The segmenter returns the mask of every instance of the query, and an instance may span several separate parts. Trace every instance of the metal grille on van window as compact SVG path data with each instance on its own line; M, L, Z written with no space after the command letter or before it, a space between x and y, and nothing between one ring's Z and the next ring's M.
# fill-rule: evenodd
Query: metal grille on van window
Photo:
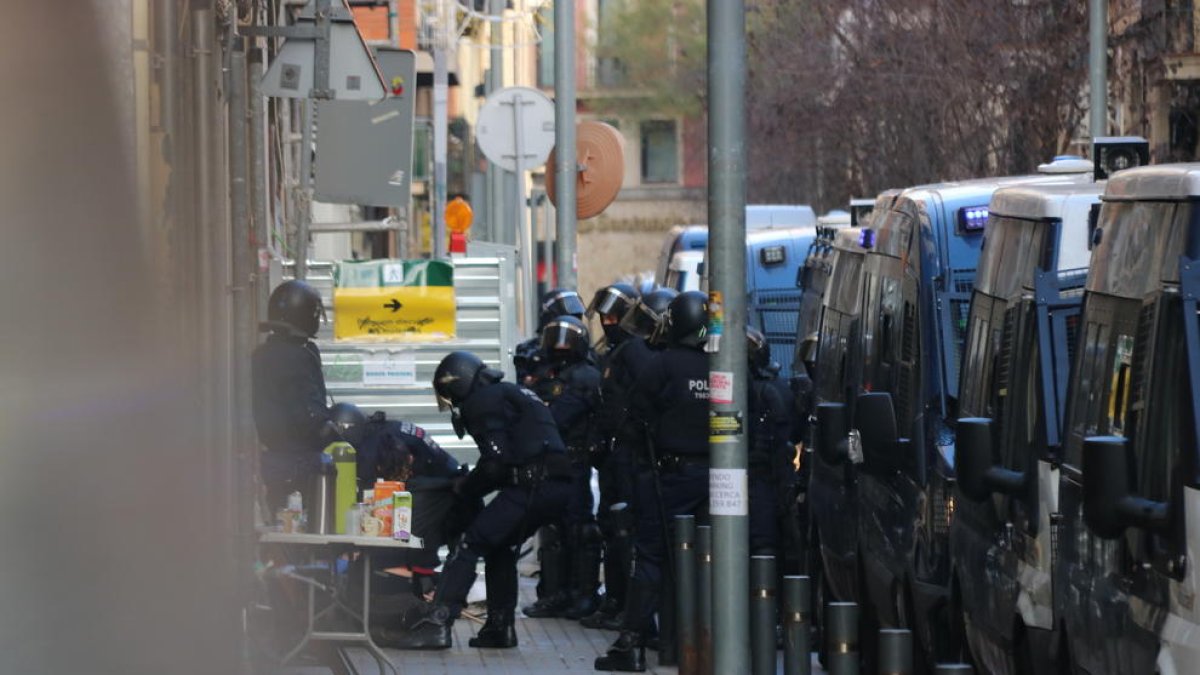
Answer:
M916 309L913 303L905 301L903 317L901 351L896 392L896 406L897 422L903 425L909 422L910 418L914 363L918 348L916 342L918 337L916 327Z
M1131 365L1131 395L1129 401L1130 410L1137 411L1143 407L1146 394L1146 356L1149 351L1148 346L1152 337L1157 302L1148 302L1140 310Z
M1065 368L1071 368L1070 364L1074 363L1075 354L1077 350L1077 345L1080 321L1080 314L1074 314L1065 318L1067 347L1068 353L1068 360Z
M973 291L976 274L976 269L963 268L961 269L955 269L951 271L952 291L960 293L970 293Z
M931 518L932 518L932 533L936 536L944 536L948 534L951 520L947 502L948 489L944 488L940 488L933 491L933 498Z
M1014 347L1016 323L1020 306L1016 305L1008 308L1005 312L995 376L997 401L995 412L995 420L996 428L1003 429L1006 407L1005 402L1011 381L1012 358Z

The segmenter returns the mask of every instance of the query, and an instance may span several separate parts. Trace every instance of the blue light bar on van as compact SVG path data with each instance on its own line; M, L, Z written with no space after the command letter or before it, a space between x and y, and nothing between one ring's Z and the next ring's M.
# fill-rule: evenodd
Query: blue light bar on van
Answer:
M786 259L786 250L784 246L769 246L760 250L760 259L763 265L771 266L772 265L778 265L784 263Z
M966 207L959 210L958 217L959 233L970 233L981 232L985 229L989 214L988 207L986 206Z
M869 228L864 228L861 232L858 241L861 248L868 249L873 248L875 243L875 232Z

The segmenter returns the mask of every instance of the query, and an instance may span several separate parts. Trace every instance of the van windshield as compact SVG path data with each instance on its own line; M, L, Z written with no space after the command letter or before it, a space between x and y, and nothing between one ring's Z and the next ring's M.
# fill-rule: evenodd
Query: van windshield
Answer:
M992 216L988 222L984 250L981 256L975 283L978 290L994 297L1010 299L1017 295L1024 285L1032 283L1034 272L1039 264L1048 265L1049 261L1044 260L1048 229L1052 226L1050 222L1026 220L1005 216Z
M826 284L825 305L845 315L858 315L859 286L864 255L849 251L839 250L833 266L832 274Z
M1093 267L1087 285L1088 290L1128 298L1140 298L1158 289L1162 282L1178 283L1178 258L1183 252L1191 204L1175 202L1110 202L1105 204L1098 224L1100 243L1093 256Z

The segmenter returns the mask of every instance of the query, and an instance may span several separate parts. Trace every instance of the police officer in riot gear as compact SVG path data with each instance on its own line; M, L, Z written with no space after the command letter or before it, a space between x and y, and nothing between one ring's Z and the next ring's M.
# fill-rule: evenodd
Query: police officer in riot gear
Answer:
M541 330L548 322L560 316L572 316L582 320L586 310L581 298L576 291L559 288L551 290L544 294L539 307L538 334L518 344L514 350L514 365L518 383L524 386L532 386L550 365L546 361L540 349Z
M594 612L599 602L598 594L602 536L593 514L593 500L590 484L596 438L593 418L599 404L600 373L590 361L590 340L585 324L573 316L565 315L547 322L542 331L541 349L551 365L547 378L539 388L539 394L548 404L566 445L573 472L571 497L561 522L543 528L540 552L543 596L536 603L523 609L526 615L536 618L559 616L577 620Z
M635 477L634 458L645 454L646 438L644 431L638 427L631 413L634 383L660 352L650 347L647 340L656 333L671 301L679 294L671 288L660 288L643 295L635 304L621 310L629 290L615 284L620 293L605 293L615 297L607 314L599 313L610 347L604 358L601 389L601 410L598 423L602 438L607 441L609 450L604 462L607 469L601 471L601 524L609 540L606 547L605 580L607 600L595 615L580 621L586 627L618 630L623 626L630 564L633 556L633 537L636 521ZM602 299L595 304L598 309L608 304Z
M466 602L479 558L484 558L489 618L469 646L485 648L512 648L517 644L513 622L517 595L517 549L535 528L560 517L569 501L571 470L564 444L548 407L526 388L501 381L502 373L489 368L473 353L457 351L446 356L437 367L433 382L440 410L451 410L453 425L460 436L469 432L480 451L480 460L473 470L455 485L458 492L471 499L498 492L466 528L462 543L445 565L432 608L395 645L404 649L441 649L451 647L451 627Z
M252 356L252 396L253 414L259 437L267 449L261 459L261 475L266 489L268 506L271 514L284 505L288 494L299 490L306 498L311 497L311 482L320 468L322 449L340 437L327 406L327 396L319 349L312 339L317 333L323 311L321 299L316 290L303 281L291 280L279 285L271 294L268 304L268 320L259 327L269 333L265 341L256 348Z
M756 328L748 326L746 330L750 380L750 420L748 425L749 457L749 527L751 555L775 555L778 549L780 513L794 489L796 475L791 463L789 435L791 424L791 406L781 395L775 383L777 379L769 357L769 346L764 335Z
M604 539L603 556L605 591L602 601L593 613L581 618L581 625L591 628L620 629L620 616L624 609L625 589L629 564L633 523L629 489L622 489L622 484L628 484L628 475L615 458L613 448L620 414L613 410L624 408L615 404L617 400L627 400L627 396L618 393L611 366L615 366L619 377L621 368L620 356L631 335L620 326L620 321L638 301L638 292L628 283L615 283L597 290L587 311L587 318L598 318L604 334L604 353L600 365L602 373L600 406L596 416L598 439L595 458L600 496L597 512L597 521ZM602 392L606 386L608 390L607 398Z
M596 659L594 669L637 672L645 671L644 643L654 629L654 614L659 604L659 592L664 584L667 524L677 515L692 514L707 521L708 477L708 359L703 349L707 338L708 298L699 291L688 291L670 301L661 331L667 346L648 366L635 383L632 411L647 432L645 451L638 456L635 495L637 510L635 561L627 597L625 621L620 635L605 655Z

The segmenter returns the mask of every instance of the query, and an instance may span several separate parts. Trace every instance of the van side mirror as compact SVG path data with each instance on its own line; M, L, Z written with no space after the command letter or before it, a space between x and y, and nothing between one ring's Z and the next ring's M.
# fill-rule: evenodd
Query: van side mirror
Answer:
M886 392L871 392L858 395L854 425L861 437L864 462L871 469L878 470L888 467L897 467L904 464L897 455L899 435L895 412L891 394Z
M1010 495L1020 494L1024 490L1027 478L1026 472L1014 471L996 464L993 446L993 421L986 418L960 418L957 423L955 449L955 474L957 483L965 496L974 501L983 501L995 493Z
M848 415L845 404L839 403L819 403L816 410L816 437L817 445L816 450L825 462L832 465L838 464L848 459L847 444L848 422Z
M800 359L810 377L815 377L816 363L818 354L819 340L818 333L814 332L806 336L801 343L799 351Z
M1132 493L1130 487L1130 463L1128 440L1121 437L1107 436L1085 438L1083 450L1083 509L1085 523L1096 535L1104 539L1119 538L1129 526L1151 530L1162 530L1168 525L1168 504L1145 499Z

